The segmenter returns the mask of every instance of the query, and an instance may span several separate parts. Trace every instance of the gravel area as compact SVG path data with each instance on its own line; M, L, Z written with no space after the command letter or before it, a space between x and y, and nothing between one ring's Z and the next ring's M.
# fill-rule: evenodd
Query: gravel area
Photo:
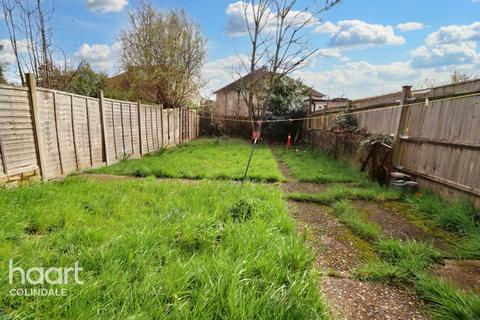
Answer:
M289 201L289 210L296 220L301 230L309 229L312 234L313 239L309 238L311 244L317 253L317 265L322 271L327 273L332 271L338 274L346 276L360 263L364 260L365 253L358 249L359 242L368 250L368 246L335 218L331 215L327 213L328 208L315 204ZM373 255L373 251L369 251L370 255Z
M413 295L394 288L375 283L364 282L357 280L345 278L323 277L322 282L322 289L329 302L330 310L335 319L366 319L370 320L379 319L403 319L407 320L424 319L428 319L422 311L422 306L415 299Z
M385 319L403 319L407 320L428 319L422 310L422 305L416 300L414 295L396 288L377 283L366 282L351 278L351 273L358 264L367 259L375 259L375 255L369 244L360 239L328 212L328 207L310 203L289 201L288 205L291 213L296 220L300 231L309 230L307 240L309 244L313 246L317 254L316 264L323 272L321 283L321 289L325 295L332 315L334 319L364 319L368 320ZM279 185L284 193L294 192L311 193L320 192L328 188L328 184L300 183L293 177L284 163L277 158L279 168L288 182ZM386 228L392 233L396 233L401 237L410 235L412 230L416 232L424 232L421 229L409 223L407 230L392 230L397 226L395 222L392 227ZM393 221L400 223L401 219L395 221L389 214L387 218L381 218L382 211L376 218L383 221L382 227Z

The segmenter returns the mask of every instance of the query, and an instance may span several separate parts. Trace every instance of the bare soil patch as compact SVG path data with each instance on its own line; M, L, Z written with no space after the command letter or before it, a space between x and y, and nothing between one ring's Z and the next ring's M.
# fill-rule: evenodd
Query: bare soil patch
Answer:
M472 290L480 293L480 260L445 260L443 265L439 266L434 269L433 273L438 276L451 283L461 289L468 290Z
M272 153L275 158L276 158L278 167L283 176L287 179L288 182L294 182L298 180L293 176L285 163L280 158L275 152L275 150L276 149L272 148Z
M416 301L414 295L395 288L376 283L365 282L353 279L343 278L325 277L322 281L322 289L328 299L332 315L336 318L347 319L366 319L370 320L377 319L428 319L422 312L422 305Z

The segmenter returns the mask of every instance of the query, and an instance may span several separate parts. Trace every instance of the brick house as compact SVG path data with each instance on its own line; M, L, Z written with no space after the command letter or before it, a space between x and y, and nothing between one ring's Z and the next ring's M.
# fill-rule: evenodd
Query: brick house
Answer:
M216 101L213 112L217 117L248 117L248 108L241 92L241 84L248 82L253 77L249 74L239 79L234 81L219 89L213 92L216 96ZM310 87L309 92L309 97L305 102L305 106L308 111L314 109L318 101L324 101L325 95ZM255 73L254 77L263 77L267 75L267 71L260 70Z

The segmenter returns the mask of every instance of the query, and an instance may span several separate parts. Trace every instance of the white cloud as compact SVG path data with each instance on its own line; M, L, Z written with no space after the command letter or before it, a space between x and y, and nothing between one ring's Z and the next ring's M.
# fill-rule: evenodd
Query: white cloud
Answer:
M235 55L208 62L204 66L202 72L203 78L206 82L205 86L201 89L201 93L203 97L210 98L213 92L217 90L238 78L238 67L243 59L245 63L248 59L247 57L242 55L240 56Z
M350 62L335 66L331 70L318 72L303 70L294 73L294 77L299 77L306 85L313 86L322 92L328 94L331 98L343 96L350 98L357 98L386 93L393 91L398 91L402 85L412 83L416 77L417 72L411 68L408 62L397 62L389 64L379 65L372 64L364 61L358 62Z
M416 68L443 68L447 66L466 66L475 67L480 61L480 55L477 51L477 43L480 39L480 22L475 22L469 25L455 25L443 26L436 31L428 35L425 41L425 44L410 52L412 59L412 66Z
M316 72L307 70L303 70L295 72L294 77L299 78L306 84L314 87L320 91L328 95L330 98L343 96L354 99L400 91L402 85L413 85L415 90L425 87L426 81L440 85L449 81L451 73L455 70L470 73L472 72L472 68L468 66L463 66L454 65L436 69L415 69L409 61L397 62L376 65L365 61L351 62L335 66L331 69L327 71Z
M389 25L371 24L358 20L344 20L336 23L326 22L315 29L315 32L322 33L327 33L331 36L328 45L331 47L337 47L345 49L358 48L363 48L376 46L397 45L405 44L405 39L401 36L395 35L393 27Z
M442 27L437 31L430 34L427 38L426 43L431 46L438 44L452 43L456 43L464 41L480 41L480 22L475 22L469 25L451 25Z
M0 52L0 60L2 63L11 64L15 63L16 60L13 48L11 45L11 41L8 39L2 39L1 41L0 39L0 44L3 48ZM27 47L27 39L17 40L17 49L19 54L22 55L27 53L28 52Z
M87 8L91 11L104 13L111 12L118 12L122 10L128 4L128 0L87 0L85 1Z
M402 23L397 25L396 28L397 29L403 32L407 31L420 30L424 28L425 26L424 24L417 22L409 22L405 23Z
M422 46L416 49L411 52L412 60L412 66L416 68L435 68L453 65L474 65L480 61L480 56L476 51L476 42L463 42L456 44L440 44L433 46L435 47Z
M323 48L325 49L319 49L315 55L323 58L339 58L341 57L340 50L337 49L339 48Z
M9 39L1 39L0 44L3 48L0 52L0 63L4 64L5 68L4 70L7 81L14 83L19 83L20 79L17 68L15 55ZM28 52L27 41L26 39L22 39L17 41L17 50L20 57L21 61L26 61Z
M74 64L78 64L80 61L84 60L91 64L92 68L98 71L107 73L107 74L111 75L119 71L119 61L121 46L121 42L116 42L110 46L105 44L83 44L78 51L74 53L71 60Z
M252 7L251 3L248 3L241 1L229 4L225 12L229 17L226 31L231 36L241 36L247 34L247 26L246 19L251 26L254 20L254 12L257 7ZM286 20L287 20L289 24L298 24L308 22L308 26L312 26L318 24L318 20L310 13L293 10L288 13ZM265 12L263 24L266 31L273 31L276 27L276 13L267 8ZM246 18L245 15L245 7L246 9Z

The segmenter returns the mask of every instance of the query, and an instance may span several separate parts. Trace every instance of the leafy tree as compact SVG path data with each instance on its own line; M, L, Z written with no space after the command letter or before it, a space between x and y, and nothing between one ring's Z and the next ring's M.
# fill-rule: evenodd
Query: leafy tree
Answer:
M98 94L98 90L106 88L108 78L106 74L94 71L88 63L82 60L76 69L71 69L63 70L59 68L55 68L51 69L50 78L50 87L55 89L74 93L87 96L96 97Z
M305 104L308 98L308 94L309 88L298 80L294 80L290 78L286 77L280 80L273 91L268 108L268 119L280 120L300 118L306 116L305 108ZM271 141L278 140L282 141L286 140L289 134L292 135L293 139L298 136L302 127L302 121L289 121L287 122L275 122L269 123L264 128L264 136Z
M130 14L129 21L129 28L121 33L120 38L122 45L122 64L131 76L131 85L146 98L142 100L160 103L167 107L173 107L184 105L188 98L197 93L201 83L200 76L206 53L206 42L198 25L193 22L183 11L175 11L159 12L151 5L150 1L142 1L136 11Z
M268 111L274 116L286 116L303 110L305 105L305 101L308 97L308 93L309 89L302 83L298 80L294 80L289 78L282 78L277 85L273 91L269 106L268 107Z
M67 78L69 79L67 91L86 96L96 97L98 93L98 90L106 88L107 80L108 78L106 74L102 73L95 72L88 63L83 61L79 65L76 70L72 70L67 72Z

